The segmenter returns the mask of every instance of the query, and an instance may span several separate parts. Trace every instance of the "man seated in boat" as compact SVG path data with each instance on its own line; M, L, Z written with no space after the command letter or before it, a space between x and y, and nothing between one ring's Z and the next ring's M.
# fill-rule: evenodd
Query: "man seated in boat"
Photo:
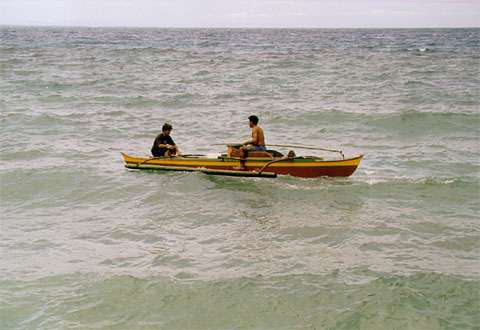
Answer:
M173 128L171 124L165 123L162 128L162 133L156 136L153 145L151 149L152 155L155 157L166 157L175 155L178 153L179 157L181 154L177 146L170 135Z
M241 159L240 162L240 166L236 168L240 170L245 170L245 157L248 151L266 151L264 133L262 128L258 124L259 120L257 116L253 115L248 117L249 121L249 125L252 129L252 139L248 141L244 142L242 147L240 147L240 151L239 155Z

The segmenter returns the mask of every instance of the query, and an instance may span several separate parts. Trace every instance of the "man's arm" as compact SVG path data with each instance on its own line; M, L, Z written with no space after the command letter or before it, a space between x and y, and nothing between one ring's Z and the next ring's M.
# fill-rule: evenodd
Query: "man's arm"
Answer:
M158 147L162 148L175 149L176 149L178 153L178 148L174 142L173 143L173 139L169 138L161 137L158 142Z
M246 145L250 144L257 145L258 143L259 138L258 129L254 128L252 131L252 135L253 139L248 141L242 144Z

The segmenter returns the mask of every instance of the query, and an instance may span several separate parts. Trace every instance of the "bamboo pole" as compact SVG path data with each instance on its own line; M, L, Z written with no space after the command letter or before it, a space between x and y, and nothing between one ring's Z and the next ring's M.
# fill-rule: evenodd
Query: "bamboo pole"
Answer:
M332 152L336 152L341 154L343 158L344 160L345 158L343 152L340 150L335 150L322 148L308 147L303 146L287 145L280 145L272 144L268 144L266 145L276 147L295 148L305 149L314 150L327 151ZM224 143L222 144L212 144L215 145L223 145L232 146L243 145L240 143Z
M297 148L313 150L319 150L323 151L336 152L341 154L344 160L344 157L345 159L343 152L340 150L335 150L322 148L308 147L303 146L287 145L283 145L267 144L270 146L280 147L291 148Z
M276 173L271 173L267 172L265 173L253 171L224 170L211 169L203 168L189 167L171 166L167 166L144 164L140 165L134 164L126 164L125 167L132 169L150 169L168 171L177 171L196 172L200 172L211 175L224 175L228 176L249 177L255 177L274 178L278 177Z

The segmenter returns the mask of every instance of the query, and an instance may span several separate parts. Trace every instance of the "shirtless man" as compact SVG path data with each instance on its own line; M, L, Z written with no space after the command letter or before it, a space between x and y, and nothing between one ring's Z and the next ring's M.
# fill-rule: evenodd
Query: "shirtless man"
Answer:
M244 142L242 147L240 147L240 166L236 168L240 170L245 170L245 157L246 151L266 151L264 134L263 129L259 126L257 126L259 120L257 116L253 115L248 117L249 121L249 125L252 129L252 139L248 141ZM250 144L252 146L246 146Z

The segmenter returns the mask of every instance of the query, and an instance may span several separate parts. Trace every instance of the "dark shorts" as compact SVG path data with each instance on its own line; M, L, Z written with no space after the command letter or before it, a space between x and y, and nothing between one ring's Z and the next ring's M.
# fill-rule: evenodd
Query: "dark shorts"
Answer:
M256 145L258 146L251 146L249 150L252 151L266 151L266 147L263 145L259 146L261 145Z
M166 151L169 151L169 155L173 155L177 152L176 151L175 149L170 149L162 147L163 148L159 148L153 149L152 147L152 155L155 157L164 157Z

